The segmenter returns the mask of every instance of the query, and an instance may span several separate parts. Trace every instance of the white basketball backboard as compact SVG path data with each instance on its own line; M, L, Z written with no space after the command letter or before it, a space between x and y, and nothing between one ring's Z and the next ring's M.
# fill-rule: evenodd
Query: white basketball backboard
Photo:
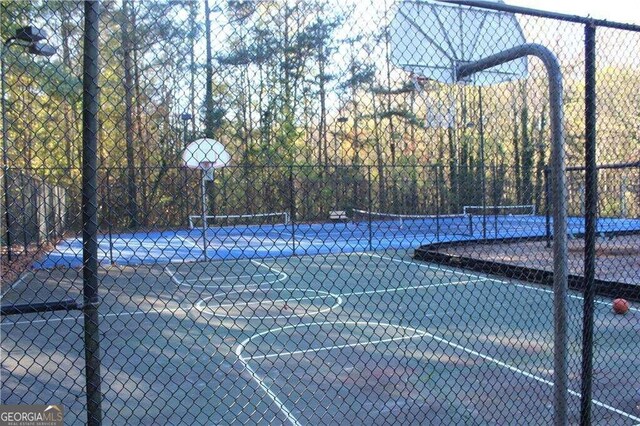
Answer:
M224 167L230 162L231 157L220 142L210 138L196 139L186 147L182 155L182 159L185 166L194 169L202 169L207 170Z
M456 67L526 43L522 30L515 16L510 13L445 3L433 0L406 0L400 3L389 28L392 48L391 59L395 65L412 74L445 83L457 83ZM528 72L526 58L519 59L478 73L463 81L476 85L489 85L526 77ZM494 3L504 3L500 0L490 0Z

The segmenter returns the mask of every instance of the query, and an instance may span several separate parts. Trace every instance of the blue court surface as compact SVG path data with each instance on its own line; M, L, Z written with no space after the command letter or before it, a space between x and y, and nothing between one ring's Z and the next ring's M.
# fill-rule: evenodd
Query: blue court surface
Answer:
M380 221L336 223L306 223L282 225L246 225L201 229L190 229L156 232L125 233L99 236L98 258L101 264L131 265L214 260L264 258L298 255L309 255L390 249L407 249L435 242L462 241L482 238L493 239L528 237L544 237L547 232L547 222L545 216L472 216L450 220L445 217L427 225L401 224L391 221ZM34 263L34 269L45 269L58 266L77 267L82 265L82 239L77 237L65 239L43 258ZM640 231L640 219L599 218L597 227L599 233L608 233ZM568 230L570 234L584 233L584 218L572 217L569 221Z

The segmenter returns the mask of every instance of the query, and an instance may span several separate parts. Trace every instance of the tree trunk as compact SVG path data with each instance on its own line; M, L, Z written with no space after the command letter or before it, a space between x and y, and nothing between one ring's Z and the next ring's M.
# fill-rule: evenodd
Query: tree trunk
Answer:
M196 42L198 21L197 22L198 12L198 2L190 2L190 21L189 44L190 42L189 55L190 65L189 72L190 76L189 91L189 107L191 115L191 134L195 136L196 130L196 116L195 93L196 65L195 46ZM184 142L186 147L187 142L186 139Z
M538 149L537 158L535 184L535 190L536 210L538 213L543 212L545 207L544 178L544 170L546 166L545 146L546 122L546 106L543 107L540 117L540 124L538 129L537 142L537 151Z
M393 177L392 180L392 202L396 207L398 204L398 189L396 183L396 178L397 174L394 165L395 167L397 159L396 144L396 137L395 124L393 118L393 114L388 114L389 129L390 140L389 138L391 171ZM384 34L385 42L385 51L386 73L387 89L388 93L386 98L387 102L386 108L388 113L392 111L391 92L391 71L390 48L390 42L389 31L385 30Z
M136 181L134 150L134 138L132 112L133 80L132 69L132 46L129 25L129 10L130 0L123 0L123 5L122 9L123 15L121 24L122 40L124 80L123 78L125 109L125 133L126 155L127 179L127 214L129 218L129 226L134 229L139 227L139 223L136 196L137 192Z
M133 123L134 128L137 135L140 172L140 181L142 201L142 225L146 227L149 222L149 201L148 193L150 177L149 178L148 161L149 154L147 151L149 147L148 142L148 138L146 132L146 124L144 119L143 106L144 97L140 85L140 74L138 53L136 48L133 49L133 59L134 90L136 102L134 103L135 113L135 119ZM133 25L132 29L135 30L135 16L133 16Z
M319 149L319 153L318 157L320 164L324 163L327 168L329 163L328 158L328 147L326 123L326 99L325 76L324 44L321 44L318 64L320 81L319 82L320 112L319 123L319 138L318 143Z
M521 112L521 130L522 152L522 157L521 170L522 176L521 180L522 184L522 195L521 204L532 205L533 193L532 181L533 173L533 168L535 151L529 129L528 107L527 100L526 83L523 83L521 87L522 100L523 104Z
M76 164L76 157L74 151L73 140L75 135L79 135L73 124L82 121L78 119L78 113L74 106L74 99L62 99L61 106L63 110L63 117L66 117L63 122L64 129L63 133L66 164L71 168L81 168L81 163ZM72 29L74 25L72 21L70 9L66 7L62 7L60 32L61 36L62 54L62 63L70 70L74 69L71 57L70 41Z
M213 84L213 56L212 51L211 28L210 9L209 0L205 0L205 26L206 48L206 72L205 95L205 138L214 138L214 119Z
M459 193L459 178L458 169L457 152L455 144L454 128L450 127L447 130L448 143L449 147L449 172L450 188L449 195L450 193L449 212L446 213L457 212L459 207L460 194Z
M378 173L378 188L379 208L381 212L387 211L387 198L385 182L385 174L383 150L381 141L379 113L376 101L376 97L374 94L372 97L373 108L374 130L376 161Z
M513 113L513 135L512 139L514 160L514 168L513 172L515 176L515 181L514 196L515 204L520 204L522 193L521 195L522 187L521 183L520 160L520 150L519 137L518 114L517 107L514 102Z

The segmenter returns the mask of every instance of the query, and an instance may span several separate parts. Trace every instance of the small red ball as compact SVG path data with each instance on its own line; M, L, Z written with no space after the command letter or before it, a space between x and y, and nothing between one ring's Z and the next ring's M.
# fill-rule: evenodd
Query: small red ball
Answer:
M618 298L613 300L613 311L617 314L625 314L628 312L629 308L629 304L627 300L620 298Z

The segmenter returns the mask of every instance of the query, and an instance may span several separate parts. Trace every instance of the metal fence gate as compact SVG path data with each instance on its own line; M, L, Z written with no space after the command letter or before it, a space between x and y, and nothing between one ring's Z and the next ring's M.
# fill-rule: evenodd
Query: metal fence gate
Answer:
M639 27L475 1L338 2L333 0L233 1L103 1L2 2L0 6L2 105L2 266L0 338L0 419L29 410L65 424L617 424L640 425L639 291L640 253ZM463 71L484 58L523 44L558 58L563 88L549 83L544 61L520 57L462 79ZM557 175L558 151L553 150L556 131L563 134L566 165ZM549 96L561 99L562 126L555 126ZM559 225L558 211L566 211L566 232ZM184 152L196 152L195 169Z

